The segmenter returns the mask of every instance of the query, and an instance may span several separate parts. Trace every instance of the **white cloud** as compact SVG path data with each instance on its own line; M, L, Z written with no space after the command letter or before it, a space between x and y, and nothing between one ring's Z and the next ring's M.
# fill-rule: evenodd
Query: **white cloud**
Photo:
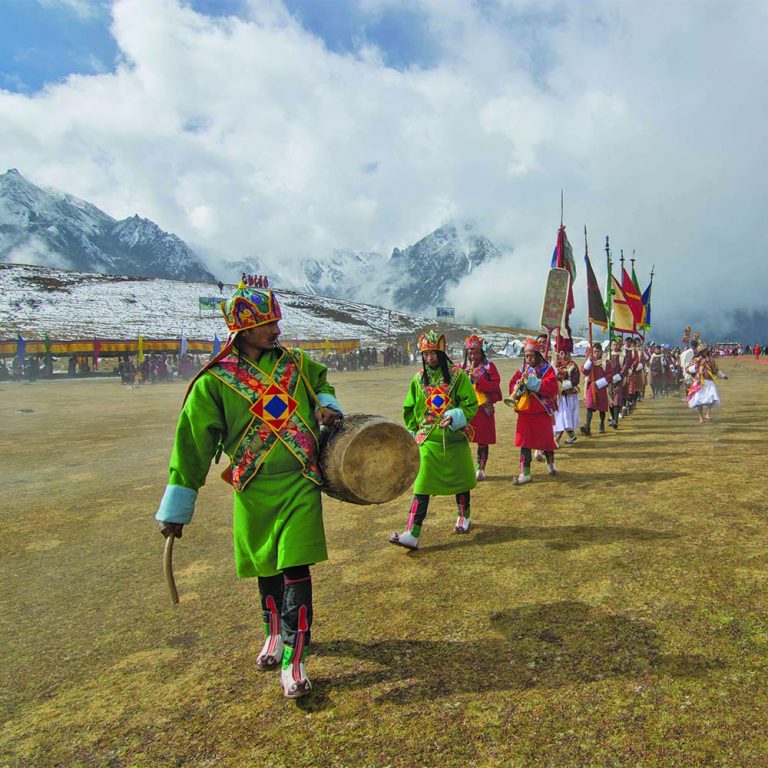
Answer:
M406 246L453 216L475 219L484 233L515 249L507 264L490 274L478 269L452 298L461 311L494 320L508 316L536 322L559 217L560 188L565 188L565 221L581 267L583 225L587 223L596 270L601 274L603 235L610 234L614 247L637 251L642 281L655 263L654 315L657 322L675 325L702 307L761 306L763 293L754 269L768 255L763 212L767 164L763 133L768 105L761 96L768 73L768 10L760 0L628 3L606 0L575 3L511 0L479 8L460 0L421 0L444 59L434 68L387 69L370 42L354 56L331 53L275 0L249 2L247 19L203 17L176 0L117 0L112 29L123 60L116 73L78 76L29 96L0 92L0 168L16 167L34 182L70 191L118 217L138 213L177 233L214 261L257 257L267 268L329 253L335 246L381 250ZM372 12L385 0L365 0Z

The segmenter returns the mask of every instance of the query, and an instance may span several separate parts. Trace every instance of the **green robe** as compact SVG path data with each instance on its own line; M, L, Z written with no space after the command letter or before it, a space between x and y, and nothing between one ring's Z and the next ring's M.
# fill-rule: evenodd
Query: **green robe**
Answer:
M278 439L245 488L234 491L234 516L233 527L236 570L239 577L271 576L288 567L319 562L328 559L323 525L320 485L301 473L306 468L282 441ZM250 409L251 403L233 388L217 377L215 365L197 378L191 388L179 418L171 460L169 486L181 486L197 491L204 483L220 438L224 453L232 457L246 432L256 418ZM307 436L317 445L318 426L314 417L315 404L300 379L292 395L297 402L296 421L308 425ZM301 360L301 368L316 393L334 396L334 388L326 381L327 369L298 350L293 350L294 357ZM261 371L271 375L284 352L267 351L256 361L244 358Z
M443 397L447 394L449 400L445 405L443 416L430 407L420 371L412 380L403 407L403 416L406 428L415 434L420 446L420 469L414 485L414 493L430 495L452 495L470 490L476 486L475 471L468 438L464 429L441 429L437 426L445 413L457 407L462 412L466 425L470 423L478 408L476 392L466 372L458 368L452 369L450 381L445 383L440 369L432 369L426 366L431 388L441 388Z

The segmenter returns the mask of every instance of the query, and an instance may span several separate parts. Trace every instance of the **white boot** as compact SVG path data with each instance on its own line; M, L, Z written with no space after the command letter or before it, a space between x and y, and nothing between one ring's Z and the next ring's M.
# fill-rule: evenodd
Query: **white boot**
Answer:
M470 527L471 519L460 515L457 518L456 523L454 528L454 532L458 534L467 533Z
M311 694L311 683L305 673L303 661L296 659L291 659L290 663L281 669L281 683L284 697L291 699L297 699Z
M270 670L274 669L280 665L283 657L284 650L284 646L281 634L275 635L268 635L261 651L257 658L256 663L257 668L261 670Z
M557 475L558 472L556 467L554 463L548 465L548 469L549 475Z
M417 550L419 538L413 536L408 530L400 534L396 532L391 533L389 537L389 542L393 544L398 545L411 550Z
M521 485L526 484L532 482L532 476L530 475L520 474L519 476L513 479L513 485Z
M482 481L486 479L486 475L483 469L478 469L476 472L476 478L478 481Z

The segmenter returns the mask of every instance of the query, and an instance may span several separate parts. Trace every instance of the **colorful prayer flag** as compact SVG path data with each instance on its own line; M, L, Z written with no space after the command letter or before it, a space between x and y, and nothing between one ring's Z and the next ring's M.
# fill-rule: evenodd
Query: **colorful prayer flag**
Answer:
M636 326L642 323L643 308L640 291L635 285L632 279L623 266L622 269L622 284L621 286L625 301L632 312Z
M589 256L585 254L587 288L588 298L588 322L600 326L605 330L608 325L608 319L597 280L590 262Z
M612 275L613 289L613 327L615 331L633 334L637 333L635 317L622 289L615 277Z
M570 276L567 301L563 316L563 327L557 338L557 351L573 351L572 333L569 320L571 312L575 305L573 294L573 285L576 275L576 268L572 248L565 231L565 227L561 225L558 231L556 244L551 261L551 268L562 268L567 270Z
M642 325L642 329L650 329L651 325L651 298L652 278L642 295L642 302L644 310Z
M26 343L25 339L20 335L22 334L17 334L17 345L16 356L19 366L23 366L25 360L26 350Z

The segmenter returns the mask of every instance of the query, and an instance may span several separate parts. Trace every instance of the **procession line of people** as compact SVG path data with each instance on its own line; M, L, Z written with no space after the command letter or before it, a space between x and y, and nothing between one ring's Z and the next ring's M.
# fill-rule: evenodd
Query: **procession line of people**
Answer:
M313 690L305 669L314 612L310 566L327 559L321 497L320 428L336 426L344 415L324 366L300 350L279 345L281 310L274 293L241 283L221 308L230 334L224 347L196 374L187 391L178 421L170 463L168 484L155 517L164 536L180 538L193 517L199 488L204 484L213 459L225 453L230 460L221 477L233 487L233 528L235 569L239 577L257 579L265 641L254 662L257 670L278 670L283 696L293 699L308 695ZM456 505L455 534L467 534L472 523L472 490L486 478L491 446L496 444L495 405L502 400L499 369L487 358L483 339L474 335L465 340L463 364L455 365L447 355L445 335L430 329L418 339L422 365L410 383L403 406L403 420L419 447L420 463L405 527L388 538L393 545L417 550L432 496L455 496ZM613 344L605 361L601 345L593 345L580 370L567 352L561 352L555 366L547 362L544 338L526 340L523 366L510 378L508 403L518 412L514 444L520 449L519 469L512 481L519 486L530 483L533 451L540 451L550 475L556 475L555 454L563 437L570 447L577 439L577 430L590 437L595 413L599 416L598 432L604 432L608 412L612 429L635 409L645 386L644 368L655 353L647 354L633 339ZM706 345L695 347L680 369L689 380L688 405L706 422L713 405L719 402L715 380L724 377ZM587 421L580 425L579 394L584 387ZM667 391L660 386L654 397Z

